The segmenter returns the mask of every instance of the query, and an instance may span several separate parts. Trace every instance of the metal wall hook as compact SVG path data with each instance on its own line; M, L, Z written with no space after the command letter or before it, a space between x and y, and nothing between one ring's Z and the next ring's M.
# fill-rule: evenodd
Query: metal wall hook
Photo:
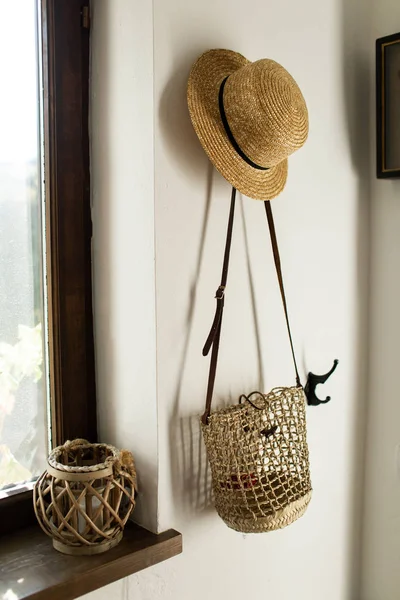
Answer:
M323 375L316 375L309 371L307 382L304 390L307 398L307 403L312 406L316 406L320 404L325 404L331 400L331 396L327 396L325 400L320 400L316 395L316 386L319 384L324 384L333 373L336 369L339 363L339 359L335 359L333 365L333 366L329 372Z

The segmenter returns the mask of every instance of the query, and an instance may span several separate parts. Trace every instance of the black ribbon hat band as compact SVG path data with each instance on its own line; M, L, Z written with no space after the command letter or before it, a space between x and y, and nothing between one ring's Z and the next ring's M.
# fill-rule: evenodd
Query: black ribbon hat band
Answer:
M265 171L270 169L267 167L263 167L253 162L243 151L240 147L235 138L230 128L226 115L224 107L223 98L224 88L229 76L227 76L223 81L220 87L219 94L219 108L222 122L227 135L233 147L239 155L247 164L256 169Z

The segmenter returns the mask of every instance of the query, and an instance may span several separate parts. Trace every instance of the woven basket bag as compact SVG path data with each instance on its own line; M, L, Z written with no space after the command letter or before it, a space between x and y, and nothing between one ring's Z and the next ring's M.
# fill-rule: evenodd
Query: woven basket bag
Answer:
M292 387L279 387L266 394L255 392L240 397L238 404L211 412L211 407L216 371L233 225L236 191L233 187L221 284L216 293L217 309L211 330L203 350L205 356L212 349L205 411L202 418L202 430L211 470L216 511L230 528L243 533L265 532L282 528L292 523L304 514L310 501L312 492L309 467L309 455L306 434L306 400L298 372L290 328L276 235L270 202L265 202L265 206L276 268L282 297L296 375L296 385Z

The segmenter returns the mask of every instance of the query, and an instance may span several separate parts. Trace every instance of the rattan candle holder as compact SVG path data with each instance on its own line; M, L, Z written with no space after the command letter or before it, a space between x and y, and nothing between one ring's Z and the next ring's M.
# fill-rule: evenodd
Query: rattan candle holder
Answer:
M117 545L122 539L124 527L135 505L136 485L136 473L132 454L125 450L119 450L107 444L92 444L79 438L56 448L49 455L47 468L36 483L34 491L34 507L37 519L44 532L52 538L54 548L63 553L73 555L88 555L101 553Z

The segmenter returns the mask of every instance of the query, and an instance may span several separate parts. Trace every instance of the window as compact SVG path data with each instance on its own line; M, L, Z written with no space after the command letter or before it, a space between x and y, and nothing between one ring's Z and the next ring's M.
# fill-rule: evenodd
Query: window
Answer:
M0 2L0 69L3 85L0 100L0 353L0 492L19 482L32 479L43 469L47 448L47 401L43 335L46 328L44 305L42 235L41 136L38 70L37 17L34 0L27 0L22 12L18 3ZM19 33L17 37L9 24L19 21Z
M0 70L4 86L0 103L0 531L13 527L13 515L18 513L20 526L34 517L28 483L44 469L48 447L78 436L96 440L96 418L91 277L91 234L88 119L89 32L87 26L87 14L82 0L23 0L22 3L0 2ZM20 519L22 502L27 502L24 519ZM18 32L10 25L18 21Z

